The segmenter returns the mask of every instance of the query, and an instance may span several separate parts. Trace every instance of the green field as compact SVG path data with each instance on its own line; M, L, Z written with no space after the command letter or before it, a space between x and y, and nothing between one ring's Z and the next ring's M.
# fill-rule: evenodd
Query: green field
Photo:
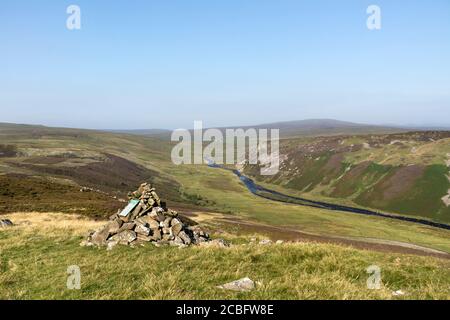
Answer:
M310 244L281 244L265 245L251 244L248 237L220 233L220 237L224 237L233 244L231 248L203 248L193 247L181 249L170 247L157 248L150 244L141 248L118 247L109 252L104 249L80 247L79 243L88 229L97 227L103 222L95 222L78 217L59 214L22 214L9 216L19 222L17 227L0 231L0 299L448 299L450 295L450 261L433 258L370 252L332 245ZM256 289L249 292L237 292L218 289L216 286L248 276L257 283ZM371 290L367 288L368 274L366 270L371 264L381 268L381 289ZM66 285L68 277L67 267L77 265L81 272L81 290L69 290ZM393 292L401 289L404 295L394 297ZM212 230L213 237L217 237L216 231Z

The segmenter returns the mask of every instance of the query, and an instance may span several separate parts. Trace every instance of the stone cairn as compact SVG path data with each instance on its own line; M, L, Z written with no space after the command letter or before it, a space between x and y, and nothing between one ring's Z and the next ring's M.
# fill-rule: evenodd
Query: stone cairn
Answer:
M88 246L106 246L111 249L118 244L133 246L150 242L157 246L166 245L171 245L180 247L208 242L210 241L210 236L197 226L186 226L176 211L166 208L165 203L161 201L154 188L149 183L143 183L138 190L128 194L129 202L126 208L110 217L110 222L98 231L90 232L86 240L81 243L81 245Z

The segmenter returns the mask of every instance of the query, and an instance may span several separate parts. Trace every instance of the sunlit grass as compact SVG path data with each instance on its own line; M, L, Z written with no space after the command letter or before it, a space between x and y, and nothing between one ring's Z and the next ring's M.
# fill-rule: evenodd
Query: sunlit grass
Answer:
M137 248L118 247L111 251L103 249L80 247L79 243L87 231L102 224L76 216L56 214L19 214L11 216L18 225L10 229L0 230L0 299L448 299L450 294L450 261L432 258L370 252L333 245L305 244L289 244L262 246L249 243L248 239L225 235L230 241L239 244L227 249L193 247L182 249L171 247L157 248L151 245ZM258 282L256 289L250 292L242 293L221 290L215 286L247 276ZM366 270L369 265L380 266L383 285L380 290L368 290L366 283L368 276ZM69 265L79 265L81 272L81 290L69 290L66 286ZM405 292L405 296L393 297L392 292L398 290Z

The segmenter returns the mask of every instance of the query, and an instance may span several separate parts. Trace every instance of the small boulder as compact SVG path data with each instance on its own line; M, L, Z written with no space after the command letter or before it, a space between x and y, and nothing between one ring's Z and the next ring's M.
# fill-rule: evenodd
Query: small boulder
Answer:
M178 224L176 224L171 227L171 231L173 235L177 236L182 230L183 229L183 225L180 223Z
M146 236L149 236L151 233L151 229L139 224L140 225L137 225L134 231L138 234Z
M186 232L182 231L178 233L178 237L181 238L184 243L184 244L188 245L192 243L192 241L190 237L188 236Z
M212 247L225 248L230 247L230 244L224 240L222 239L216 239L209 241L205 240L201 241L198 243L200 246L207 247ZM201 237L200 239L202 239Z
M174 218L178 217L178 212L169 209L166 213L166 215L167 215Z
M112 220L120 219L120 217L117 213L112 215L109 217L109 220L114 221Z
M144 242L149 242L153 240L153 237L144 235L142 234L137 234L137 241Z
M136 240L137 239L137 235L134 231L128 230L126 230L122 232L113 236L111 240L116 240L121 244L127 245Z
M403 290L398 290L391 293L393 294L391 295L396 296L401 296L405 295L405 292L401 291Z
M164 221L166 218L164 214L164 210L163 210L160 208L153 208L152 212L147 216L151 217L153 219L158 221L159 222L164 222Z
M117 233L119 233L126 230L134 230L134 229L136 225L134 222L126 222L128 223L124 223L120 229L119 229Z
M241 279L222 285L218 286L218 288L228 290L238 291L245 292L253 290L255 287L255 282L249 278L247 277L242 279Z
M170 228L172 219L171 217L167 217L163 222L163 227L166 228Z
M177 218L173 218L171 221L171 226L178 225L178 224L182 224L182 222Z
M113 250L114 247L118 244L119 244L119 241L115 240L111 240L107 241L107 251L109 251Z
M99 246L106 245L106 242L110 234L109 229L109 225L108 225L102 229L95 232L91 237L91 242L95 245Z
M164 241L170 242L170 241L174 240L175 237L173 235L167 234L163 234L162 239Z
M123 221L119 219L118 219L111 221L108 225L108 229L110 234L114 234L118 232L122 226L123 225Z
M159 222L155 220L149 216L146 216L142 218L141 219L146 222L149 228L153 230L158 229L159 229Z
M0 220L0 228L4 228L11 227L14 225L11 220L7 219L4 219Z
M184 242L180 237L176 236L174 240L173 240L171 244L175 246L185 246Z
M152 238L154 241L158 241L162 239L161 231L158 229L152 229Z

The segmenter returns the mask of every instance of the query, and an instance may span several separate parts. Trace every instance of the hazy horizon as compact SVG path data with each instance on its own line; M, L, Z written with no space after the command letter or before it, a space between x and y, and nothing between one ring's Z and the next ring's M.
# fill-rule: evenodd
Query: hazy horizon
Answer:
M357 122L353 122L344 120L332 119L300 119L296 120L289 120L269 122L253 123L255 122L243 123L231 123L221 126L211 126L203 122L204 128L226 128L256 126L265 125L263 124L284 123L317 120L328 120L346 122L360 125L375 126L397 128L402 129L415 129L413 128L421 129L421 128L433 130L434 129L450 130L450 124L409 124L379 123ZM182 127L171 126L161 127L135 128L106 128L84 127L79 127L59 125L49 125L41 123L34 123L12 122L2 121L0 120L0 124L40 126L54 128L80 129L106 131L122 131L159 130L169 130L167 131L178 129L193 129L193 122L190 126Z
M62 1L45 0L31 3L19 0L2 4L0 15L0 40L6 49L0 52L0 105L2 122L104 130L159 129L190 128L195 120L202 120L207 127L241 126L302 119L333 119L367 124L450 128L450 1L436 0L432 5L422 1L350 0L343 3L329 0L309 1L287 0L234 0L219 2L200 0L189 2L179 0L163 1ZM67 6L77 4L81 10L81 30L66 29ZM373 4L381 8L381 30L369 30L366 25L368 6Z

